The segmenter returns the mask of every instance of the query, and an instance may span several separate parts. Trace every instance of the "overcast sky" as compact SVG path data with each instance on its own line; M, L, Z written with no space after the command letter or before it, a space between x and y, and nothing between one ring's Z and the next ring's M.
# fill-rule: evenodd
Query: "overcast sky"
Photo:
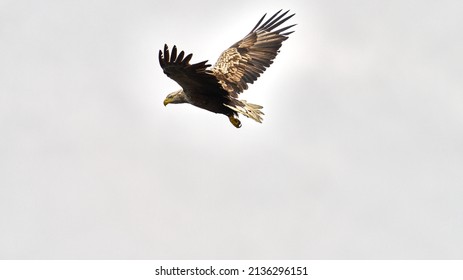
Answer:
M16 1L0 0L0 258L36 259L290 259L422 259L463 258L463 22L461 1L183 1ZM237 130L226 118L188 105L162 105L165 96L180 87L164 75L157 61L157 52L165 43L194 54L192 62L217 59L221 52L247 34L265 12L272 14L280 9L289 9L297 15L288 23L298 23L273 64L241 97L264 107L263 125L241 116L243 127Z

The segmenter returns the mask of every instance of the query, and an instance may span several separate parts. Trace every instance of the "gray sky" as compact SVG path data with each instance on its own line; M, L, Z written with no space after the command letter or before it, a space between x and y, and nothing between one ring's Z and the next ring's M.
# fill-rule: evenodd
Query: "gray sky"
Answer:
M234 1L188 1L177 3L166 1L0 1L0 258L107 259L223 258L240 259L298 258L313 259L420 259L463 258L463 108L462 1ZM291 21L298 24L273 65L242 97L264 106L265 117L263 125L242 117L243 128L235 129L226 118L188 105L162 106L164 96L180 87L162 73L157 61L157 52L166 42L194 55L192 61L216 60L222 51L248 33L264 13L273 13L280 9L290 9L297 14Z

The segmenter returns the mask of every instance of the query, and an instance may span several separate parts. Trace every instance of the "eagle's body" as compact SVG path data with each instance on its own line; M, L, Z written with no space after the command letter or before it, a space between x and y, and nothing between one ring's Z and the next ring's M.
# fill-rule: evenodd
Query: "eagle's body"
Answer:
M275 31L273 30L295 15L285 16L289 11L280 15L281 10L262 24L265 14L248 35L223 52L214 66L210 70L207 61L194 64L189 64L193 54L185 55L183 51L178 53L175 45L170 53L166 44L163 51L159 51L159 62L165 74L179 84L183 88L168 95L164 101L164 105L171 103L187 103L212 112L226 115L235 127L241 127L238 117L238 112L261 123L262 117L261 106L249 103L238 99L238 94L248 88L248 83L253 83L273 61L279 51L283 41L287 39L289 34L294 31L283 32L295 25L288 26Z

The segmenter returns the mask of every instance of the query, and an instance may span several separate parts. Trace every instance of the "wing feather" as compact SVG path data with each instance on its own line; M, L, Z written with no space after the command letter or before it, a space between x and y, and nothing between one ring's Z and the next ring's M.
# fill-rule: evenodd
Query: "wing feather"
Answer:
M185 57L184 50L177 54L177 48L175 45L170 53L168 46L164 45L164 51L159 50L159 56L158 56L160 65L167 76L177 82L186 92L190 92L192 94L215 94L218 90L212 91L211 89L217 89L224 92L220 86L219 82L212 72L206 68L212 66L208 64L206 60L195 64L189 64L193 54L189 54Z
M296 25L290 25L279 29L275 31L274 29L280 26L294 16L294 14L288 15L289 11L281 13L281 9L263 23L266 14L261 18L251 32L242 39L223 52L212 69L213 72L219 80L223 88L235 97L248 88L248 84L252 84L272 63L278 53L283 41L287 39L289 34L295 31L284 32Z

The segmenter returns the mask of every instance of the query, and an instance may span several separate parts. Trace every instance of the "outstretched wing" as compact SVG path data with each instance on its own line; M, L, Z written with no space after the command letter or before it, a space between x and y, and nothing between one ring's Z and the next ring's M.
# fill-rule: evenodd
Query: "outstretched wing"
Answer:
M289 19L295 15L286 16L289 11L280 14L281 10L264 22L266 23L261 24L266 15L264 15L250 33L241 40L233 45L222 53L212 70L219 80L222 87L234 96L248 88L248 83L253 83L272 63L278 53L283 41L294 31L284 32L295 25L287 26L274 31L274 29L278 27Z
M206 94L211 91L205 89L220 88L217 79L210 70L206 70L210 65L205 61L194 64L189 63L192 57L192 53L186 56L183 50L178 55L176 46L174 46L170 54L167 44L164 47L164 52L159 51L159 62L165 74L170 78L177 82L185 91L202 93Z

